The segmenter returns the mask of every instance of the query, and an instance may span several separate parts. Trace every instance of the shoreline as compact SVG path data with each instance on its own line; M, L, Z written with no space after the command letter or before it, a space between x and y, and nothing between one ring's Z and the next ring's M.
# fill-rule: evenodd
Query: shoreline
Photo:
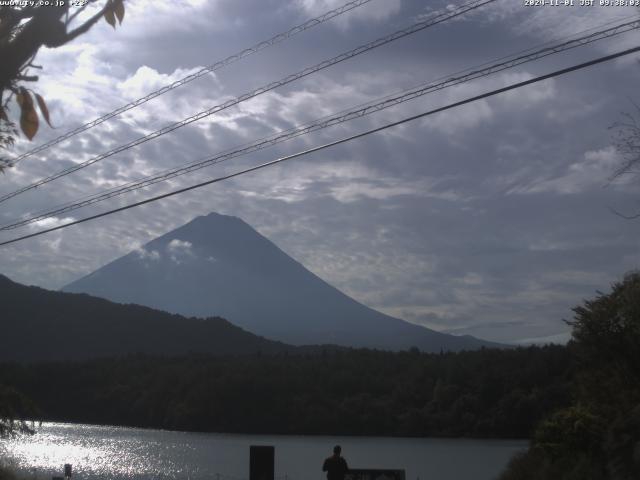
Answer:
M56 420L44 419L41 421L36 421L35 434L37 435L40 424L48 424L122 429L123 430L137 430L174 433L232 436L232 435L245 436L292 437L317 438L369 438L402 439L416 440L421 439L449 440L498 441L502 440L507 441L531 441L530 437L473 436L419 435L412 436L408 435L365 434L315 433L284 433L262 432L240 431L220 431L186 430L165 428L150 426L143 426L120 424L106 424L97 423L77 422L65 420ZM28 437L30 434L20 434Z

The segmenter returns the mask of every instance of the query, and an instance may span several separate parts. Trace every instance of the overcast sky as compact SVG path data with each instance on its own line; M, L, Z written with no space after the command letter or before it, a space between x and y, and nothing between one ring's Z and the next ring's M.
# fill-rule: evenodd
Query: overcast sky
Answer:
M623 220L609 209L631 214L640 211L640 179L607 182L621 160L613 145L611 126L640 99L640 55L634 55L449 111L230 181L0 249L0 272L19 282L57 289L193 218L213 211L240 217L316 274L361 302L386 313L444 332L473 335L491 340L515 342L565 338L572 307L640 266L640 221ZM435 26L261 96L1 204L0 223L257 139L295 125L591 28L637 14L637 9L622 7L525 7L522 0L500 0L458 20ZM197 0L168 2L127 0L125 21L115 31L104 21L67 47L40 51L41 80L32 87L47 99L55 131L43 126L33 143L19 142L14 151L19 153L229 55L345 2L341 0ZM369 4L183 87L21 163L0 178L0 193L5 193L166 125L418 21L448 3L435 0L372 0ZM559 68L639 44L637 31L427 96L358 121L345 124L76 212L0 236L4 240L37 230L61 220L82 217L319 144Z

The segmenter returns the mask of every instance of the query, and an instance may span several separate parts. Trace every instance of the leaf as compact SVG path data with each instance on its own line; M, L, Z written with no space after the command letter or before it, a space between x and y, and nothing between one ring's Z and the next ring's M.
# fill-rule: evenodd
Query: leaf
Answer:
M36 93L35 96L39 107L41 112L47 123L51 128L53 128L50 121L50 117L48 109L46 104L42 96Z
M22 87L18 95L21 98L18 100L21 110L20 126L22 131L29 140L32 140L36 133L39 125L38 116L33 103L30 93Z
M16 95L16 101L20 108L22 109L23 107L25 96L26 95L28 94L24 88L21 88L17 94Z
M26 88L20 87L16 95L16 101L21 109L30 108L33 106L33 101L29 92Z
M113 3L109 3L107 7L104 12L104 17L108 24L109 23L115 30L116 26L116 22Z
M20 123L22 131L29 140L32 140L37 132L39 125L38 117L36 111L32 108L21 115Z
M125 13L124 0L114 0L114 5L113 10L120 24L122 24L122 22L124 18Z

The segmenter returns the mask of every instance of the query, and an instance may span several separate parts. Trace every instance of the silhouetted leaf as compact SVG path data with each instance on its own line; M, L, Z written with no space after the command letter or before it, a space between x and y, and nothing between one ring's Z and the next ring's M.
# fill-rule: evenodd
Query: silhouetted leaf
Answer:
M36 93L35 96L42 114L46 121L49 126L53 128L50 121L50 117L48 109L46 104L42 96Z
M124 1L122 0L114 0L114 5L113 10L120 24L122 23L125 13Z
M22 109L23 107L25 96L27 94L28 94L24 88L21 88L19 92L16 95L16 101L20 108Z
M116 25L116 21L115 16L113 3L111 3L107 8L104 13L104 17L107 22L108 23L115 29Z

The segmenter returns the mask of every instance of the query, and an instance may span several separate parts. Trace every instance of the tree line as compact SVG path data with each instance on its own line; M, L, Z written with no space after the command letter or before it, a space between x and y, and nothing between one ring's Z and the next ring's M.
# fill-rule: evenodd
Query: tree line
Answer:
M505 350L489 349L457 353L428 354L417 351L393 352L370 350L329 350L316 354L291 356L287 354L214 357L197 355L169 358L142 355L77 362L44 363L25 365L7 363L0 365L0 383L11 385L38 404L42 420L48 420L199 431L256 433L431 436L502 437L529 438L535 423L552 411L568 404L571 363L567 349L558 345Z

